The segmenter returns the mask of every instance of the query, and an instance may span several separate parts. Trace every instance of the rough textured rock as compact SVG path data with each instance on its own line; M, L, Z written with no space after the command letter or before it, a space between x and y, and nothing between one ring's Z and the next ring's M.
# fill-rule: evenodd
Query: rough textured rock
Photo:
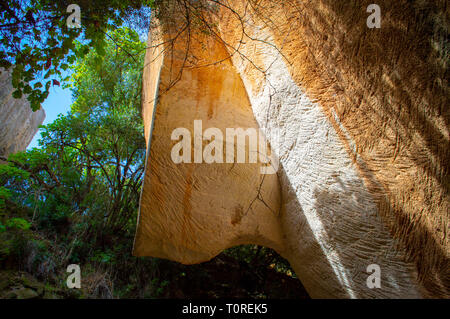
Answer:
M134 254L151 255L189 263L207 260L222 249L238 243L254 243L269 246L288 259L311 297L368 298L449 297L449 245L448 241L449 201L449 95L446 76L445 37L447 32L445 3L440 1L428 6L419 1L380 1L383 16L382 29L368 29L366 7L359 3L322 0L313 3L300 1L261 1L257 3L236 0L228 2L232 8L221 7L209 12L216 20L218 39L212 31L198 38L183 31L172 46L157 46L147 52L147 69L144 75L144 116L147 128L148 160ZM270 174L263 181L258 171L260 164L235 164L236 175L228 174L229 164L174 164L170 157L172 130L177 127L192 128L193 119L203 119L204 127L260 127L281 163L276 182ZM150 44L167 43L180 21L162 21L163 33L150 39ZM377 263L381 269L381 289L368 289L366 267ZM242 207L245 213L240 224L232 223L236 207ZM171 16L180 16L180 9L174 8ZM265 193L254 196L261 187ZM256 201L261 208L252 207Z
M35 291L29 288L24 288L14 291L15 294L17 299L34 299L39 297L39 294Z
M68 290L66 294L60 287L53 287L47 282L41 282L29 274L21 271L3 270L0 273L0 299L33 299L37 298L52 299L60 299L66 297L75 297L70 295Z
M45 111L41 109L35 112L32 111L26 98L16 99L11 96L14 90L11 84L11 70L0 69L0 152L0 156L7 157L9 154L25 150L38 130L38 126L42 124L45 118Z
M141 200L141 215L134 248L136 253L171 259L186 263L196 263L210 259L228 247L254 242L281 250L281 231L276 227L280 196L277 175L259 175L260 164L181 163L176 165L171 158L171 149L175 142L171 140L172 131L177 128L185 128L191 131L192 138L194 120L202 120L203 129L218 128L224 131L227 127L258 128L242 82L229 60L217 65L183 71L183 75L169 94L161 94L155 107L155 98L158 91L163 92L171 85L171 77L181 69L186 42L179 42L174 50L181 53L173 58L161 55L157 47L147 55L146 63L151 67L145 73L143 107L144 121L146 125L146 134L150 150L147 163L145 182ZM223 46L207 37L200 35L197 40L190 43L190 48L196 52L199 63L207 63L213 59L222 60L229 55ZM266 198L268 205L259 200L254 200L260 196ZM205 45L209 47L206 52L202 49Z

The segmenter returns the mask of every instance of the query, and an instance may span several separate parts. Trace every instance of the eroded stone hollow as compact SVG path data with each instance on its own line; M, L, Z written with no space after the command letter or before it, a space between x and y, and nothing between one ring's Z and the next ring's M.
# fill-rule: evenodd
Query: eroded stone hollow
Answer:
M364 298L449 297L448 191L449 121L446 48L444 39L447 33L445 2L439 1L424 8L419 1L380 1L384 19L381 29L369 29L366 24L368 13L363 5L323 0L306 3L302 1L260 1L249 6L247 1L229 0L230 7L207 5L201 9L210 28L195 31L196 26L189 25L183 7L168 7L163 17L150 32L144 72L143 111L148 147L145 178L134 250L134 255L162 257L188 264L207 261L228 247L243 244L257 244L273 248L289 261L311 297ZM202 121L202 130L236 128L261 130L279 164L277 174L261 174L262 162L252 163L174 163L171 150L178 141L172 138L175 129L184 128L194 137L194 121ZM381 288L369 288L367 266L377 264L381 271ZM212 140L201 136L200 145L206 146ZM193 138L190 159L196 157ZM230 140L220 140L225 152Z

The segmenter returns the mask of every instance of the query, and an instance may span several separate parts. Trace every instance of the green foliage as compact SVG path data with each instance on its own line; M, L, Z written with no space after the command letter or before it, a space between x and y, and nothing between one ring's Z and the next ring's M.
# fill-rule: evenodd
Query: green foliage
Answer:
M31 226L31 224L29 222L22 218L12 218L6 221L6 227L14 229L23 230L28 230Z
M107 252L100 251L96 251L91 259L92 261L100 263L111 263L111 262L114 257L114 256L111 251Z
M130 255L144 170L145 144L143 124L140 115L140 97L145 44L140 41L137 33L128 28L120 28L108 33L104 45L74 59L75 66L68 66L73 72L70 82L73 95L72 111L66 116L60 116L52 123L43 127L40 147L10 155L7 165L0 165L0 198L3 202L5 210L0 215L0 264L12 261L22 269L26 269L44 278L50 276L57 286L65 275L53 274L55 269L65 269L68 263L77 263L91 266L82 269L95 278L100 267L113 268L124 282L130 279L122 275L133 267L136 259ZM79 42L74 44L81 47L83 43Z
M146 291L144 295L144 298L157 298L161 296L164 291L164 289L168 286L170 282L167 280L162 280L159 278L153 278L151 281L151 286L150 284L151 289L150 291Z
M14 259L20 264L25 253L26 247L28 242L31 238L29 229L30 225L27 221L19 218L12 218L7 220L4 226L4 231L0 232L0 261L10 258Z
M68 28L66 20L71 13L67 11L67 7L72 2L64 0L7 0L0 2L1 13L0 18L0 67L8 68L13 66L12 77L12 84L15 89L13 96L19 98L27 94L33 110L39 109L40 104L48 97L50 86L64 84L69 80L64 72L74 63L77 58L81 58L94 48L98 54L103 55L107 33L118 28L126 21L142 14L148 17L146 12L140 10L154 5L154 0L108 0L80 0L76 2L81 7L81 28ZM76 46L75 39L80 39L83 44Z
M36 82L31 90L20 84L24 79L24 72L32 71L33 65L22 68L20 63L16 65L13 81L21 89L14 93L16 97L24 93L33 95L34 89L44 93L54 84L53 77L59 74L55 69L72 72L72 76L64 81L63 85L72 89L73 101L70 114L64 116L60 115L54 122L43 127L38 148L10 155L7 165L0 165L0 266L13 261L21 268L45 278L52 276L53 283L59 287L64 286L65 267L70 263L83 264L83 279L92 275L93 286L98 285L98 269L108 269L117 289L117 296L153 298L165 295L173 282L184 282L186 287L192 286L192 282L201 283L212 278L201 266L194 268L168 262L150 258L138 258L130 256L135 228L140 193L144 174L145 144L143 125L140 114L142 73L145 44L140 41L137 33L129 28L110 28L106 35L88 43L82 39L71 41L64 59L53 56L51 67L42 66L47 81ZM226 254L231 256L256 273L263 273L266 266L275 263L279 272L286 272L289 266L271 250L254 246L242 246L227 250ZM45 51L39 51L44 55L37 58L37 66L47 62ZM93 31L85 30L85 38L94 37ZM33 79L34 71L27 75L27 81ZM5 48L4 41L0 41L0 52ZM55 273L55 269L63 269L63 275ZM69 297L85 297L83 292ZM13 59L28 59L16 54ZM59 67L53 65L53 60L58 60ZM118 0L112 6L122 6ZM30 57L36 54L29 50ZM54 8L61 4L57 1Z
M133 232L138 205L144 169L145 143L143 125L140 116L140 105L141 77L145 44L141 42L136 32L128 28L120 28L109 33L101 49L97 48L82 56L77 57L71 81L74 101L71 112L66 116L61 115L52 123L43 127L38 148L10 155L7 165L0 166L0 198L3 204L8 200L10 204L28 208L33 214L36 224L41 229L56 233L66 239L72 259L80 261L87 258L93 244L102 242L110 234L118 235ZM25 220L15 219L4 225L23 229L30 228ZM112 262L105 251L99 251L92 260L102 263Z
M1 186L0 187L0 209L4 209L5 207L5 200L11 197L11 191L5 187ZM0 164L0 168L1 170L1 166Z
M30 174L27 172L9 163L10 164L4 165L0 165L0 176L16 177L18 178L25 179L29 178ZM11 155L11 160L14 160L19 163L20 162L24 160L24 155L23 151L18 153L14 154ZM0 196L4 196L1 192L2 188L0 188Z

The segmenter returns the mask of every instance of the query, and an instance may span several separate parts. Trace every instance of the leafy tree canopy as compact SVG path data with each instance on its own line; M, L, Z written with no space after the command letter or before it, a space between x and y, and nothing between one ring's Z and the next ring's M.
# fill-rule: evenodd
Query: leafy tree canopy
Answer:
M75 3L81 7L81 28L68 28L67 19L71 13L67 11L67 7L74 1L64 0L7 0L0 2L0 67L7 68L13 66L12 83L15 90L13 94L15 98L19 98L26 94L33 110L37 110L48 95L51 86L67 82L69 79L64 72L78 59L88 53L90 49L95 48L98 55L102 56L105 52L105 41L108 36L109 32L116 29L128 20L140 20L135 17L144 14L148 18L147 11L142 10L154 6L153 0L80 0ZM79 42L73 41L80 38Z
M145 141L140 113L141 72L143 63L145 44L140 41L137 33L129 28L120 28L110 32L101 53L96 49L77 59L71 83L74 101L71 111L67 116L60 115L58 119L43 128L42 138L39 143L41 147L11 155L8 160L8 165L0 165L0 195L3 205L28 207L33 213L32 220L45 229L54 229L64 221L70 220L80 227L73 227L73 236L82 236L94 240L107 233L133 232L144 170ZM116 45L120 40L121 46Z

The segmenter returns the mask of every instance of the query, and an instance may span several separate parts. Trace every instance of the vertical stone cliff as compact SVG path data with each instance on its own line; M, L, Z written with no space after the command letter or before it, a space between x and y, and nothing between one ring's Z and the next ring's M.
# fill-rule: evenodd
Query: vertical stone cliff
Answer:
M356 298L393 298L446 297L450 296L449 191L449 135L448 44L448 9L445 1L378 1L382 11L381 29L369 29L366 24L368 1L249 1L233 0L193 9L202 1L190 3L191 9L175 5L162 14L158 37L150 37L145 70L143 111L148 145L148 157L134 254L151 255L189 263L205 261L226 247L247 243L264 245L273 248L288 260L311 297ZM280 161L277 176L260 177L257 164L174 163L169 156L175 142L171 137L173 130L182 126L192 132L193 120L202 120L204 130L238 127L259 127ZM380 265L382 288L369 289L367 267L373 264ZM211 137L201 136L201 141L207 144ZM196 32L197 24L208 25Z
M11 70L0 69L0 156L7 157L9 154L25 150L38 130L38 126L42 124L45 118L45 111L41 109L35 112L32 111L26 98L16 99L12 96L14 90L11 83Z

